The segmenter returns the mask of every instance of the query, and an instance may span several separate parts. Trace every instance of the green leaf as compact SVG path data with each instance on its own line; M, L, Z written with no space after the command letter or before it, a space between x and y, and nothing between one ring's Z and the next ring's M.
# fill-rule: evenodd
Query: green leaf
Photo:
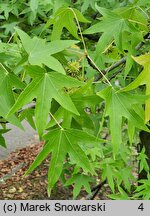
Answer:
M144 146L138 157L137 158L140 162L139 166L140 164L140 168L139 172L140 174L143 169L148 173L149 171L149 167L147 161L148 158L146 154L145 153L145 149Z
M115 12L125 19L127 19L130 23L135 25L136 29L137 27L138 26L140 30L148 31L147 24L147 18L146 20L145 15L142 10L141 12L139 9L136 5L130 5L126 7L120 7L115 9ZM140 31L139 32L140 34Z
M98 144L99 140L95 137L85 132L79 130L73 129L59 129L59 128L53 130L49 132L43 137L46 141L46 143L42 150L36 158L35 160L27 171L26 175L30 172L34 170L48 155L50 153L52 153L50 165L48 173L48 191L50 196L50 194L52 189L55 184L60 176L63 168L63 163L65 159L66 154L68 153L75 163L76 164L84 170L84 172L89 172L93 174L95 174L95 172L92 167L87 156L86 156L84 152L80 146L79 143L89 142L91 143Z
M27 108L21 112L19 117L20 121L21 121L25 119L26 119L33 129L36 130L36 127L34 121L34 117L33 119L34 115L34 109Z
M80 112L84 112L85 113L84 109L87 108L91 109L91 112L95 113L96 105L97 105L101 102L100 98L95 94L92 84L93 80L89 80L86 84L86 85L83 86L71 95L72 100L73 100L76 105L77 107L78 105L78 110L80 110Z
M136 62L144 67L144 68L137 78L131 83L126 87L121 90L124 91L129 91L134 89L141 85L146 85L146 95L150 96L150 54L146 54L142 55L138 57L133 57L133 58ZM148 122L150 119L150 99L149 97L146 101L145 106L145 122Z
M122 50L124 38L123 40L123 36L124 37L123 33L126 31L130 33L132 30L132 32L135 31L134 27L130 25L128 21L113 11L112 10L100 7L97 6L97 9L103 16L102 20L96 24L92 26L88 29L84 31L84 34L92 34L96 33L101 32L103 33L98 42L97 47L96 53L103 52L105 49L113 40L114 38L117 47L121 50ZM113 25L113 29L112 27Z
M38 9L38 3L39 5L38 0L30 0L30 4L29 2L30 6L31 9L33 13L34 12Z
M6 115L10 109L13 105L15 101L12 89L14 88L12 87L20 88L24 88L25 86L25 84L20 81L18 77L14 74L7 71L5 67L1 64L0 67L0 102L0 116L4 116L2 117L6 118ZM6 119L11 123L23 129L23 128L20 122L16 116L14 115L11 116Z
M81 8L81 12L84 13L91 5L91 9L93 5L94 6L95 5L95 1L87 0L85 2L84 0Z
M141 185L137 187L135 191L136 192L134 196L134 198L140 197L138 198L142 199L140 198L147 200L149 200L150 198L150 174L148 174L147 177L147 179L143 179L138 181L140 184Z
M0 146L4 147L5 149L6 147L6 145L4 137L1 135L9 131L11 130L9 129L0 129Z
M53 29L52 33L51 40L59 40L62 32L63 28L66 28L75 38L80 39L77 32L78 30L78 26L76 24L75 20L75 16L77 17L78 21L86 23L90 22L86 19L84 17L77 9L73 9L68 7L61 7L63 8L59 8L57 12L55 13L53 18L48 21L46 25L46 28L51 25L53 25Z
M67 181L64 186L68 186L74 184L73 193L73 199L75 199L79 194L82 188L83 187L84 187L87 193L90 194L91 194L90 182L91 182L95 181L90 177L86 175L80 174L75 174L77 175L73 175L73 177L72 177L68 180Z
M104 158L103 148L105 148L101 145L100 145L97 147L88 148L87 147L86 154L91 156L92 161L96 161L98 156L98 158Z
M88 113L85 112L85 109L88 107L90 110L91 106L90 107L91 103L93 105L92 106L92 108L97 99L97 97L95 96L88 97L80 95L80 97L79 98L75 97L71 97L71 98L77 109L80 114L80 116L75 115L72 113L66 112L66 110L61 111L61 115L57 116L59 117L58 120L62 120L62 123L63 127L66 127L67 119L69 122L67 123L69 123L67 127L70 127L72 120L76 120L74 121L82 127L85 128L94 129L94 125L93 121L91 117ZM59 112L63 109L62 106L59 110ZM93 101L93 104L92 103L92 100L93 100L95 99L95 101ZM86 106L88 104L90 105L88 106ZM50 124L51 126L51 121Z
M139 104L143 104L146 98L145 96L141 95L131 94L129 93L116 91L110 87L109 87L96 94L106 100L106 115L104 116L109 116L110 120L111 142L112 141L114 156L116 155L120 147L122 140L121 134L122 120L123 117L127 118L134 126L134 127L138 128L142 130L149 131L149 130L144 123L144 116L140 115L139 114Z
M78 41L70 40L58 40L51 42L47 42L43 39L35 37L34 38L30 38L25 32L19 29L16 29L17 32L22 42L24 48L28 54L28 60L31 65L37 65L42 66L43 64L50 68L59 72L65 74L64 68L62 66L58 60L52 56L54 54L60 52L74 44L78 43Z
M106 164L105 169L103 173L103 177L104 176L108 179L108 183L112 191L114 192L114 174L111 167L110 166Z
M135 131L135 127L129 119L128 122L128 131L129 141L131 145L133 142Z
M132 169L131 167L126 167L122 168L120 172L121 178L121 179L123 182L126 189L130 192L131 188L131 185L130 180L133 180Z
M52 72L44 73L46 72L39 67L30 66L32 67L28 67L29 73L35 74L36 79L35 77L32 81L24 90L19 96L16 102L8 114L9 115L15 112L19 109L26 104L30 102L35 98L36 98L35 116L35 121L38 132L40 136L42 135L46 126L51 105L52 98L53 98L64 108L77 115L79 115L79 114L76 108L68 94L63 91L64 86L65 87L76 87L84 85L85 84L73 78L69 77L68 77L57 72Z
M58 122L62 122L62 127L66 127L69 128L73 119L81 126L85 128L87 128L94 129L94 125L90 115L84 111L88 107L91 111L91 112L95 113L96 109L96 105L100 103L100 98L96 95L95 94L92 88L92 80L90 81L78 89L73 93L71 94L71 98L77 109L80 114L80 116L74 115L74 114L67 111L61 107L58 108L54 114L55 120L56 118ZM53 118L48 122L47 128L52 127L55 125L56 125L56 123Z
M120 187L118 187L120 194L111 194L107 196L110 198L116 200L129 200L129 197L127 193Z

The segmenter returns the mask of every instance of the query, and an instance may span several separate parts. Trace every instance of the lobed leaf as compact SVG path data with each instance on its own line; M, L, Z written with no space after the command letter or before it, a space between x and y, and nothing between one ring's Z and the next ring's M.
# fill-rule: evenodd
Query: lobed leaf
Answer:
M30 102L35 98L36 98L35 116L35 119L36 127L40 136L42 136L43 133L45 128L46 128L48 117L50 110L51 106L51 102L53 98L64 108L73 113L77 115L79 115L79 114L76 108L69 95L63 91L64 86L65 87L76 87L84 85L84 83L70 77L68 77L57 72L51 72L47 73L46 74L44 70L39 69L38 71L37 69L37 75L39 76L35 77L32 81L24 90L19 96L16 102L12 108L11 109L7 116L9 116L26 104ZM32 65L32 69L31 74L35 73L36 75L36 71L37 68L36 66L34 71L33 67Z

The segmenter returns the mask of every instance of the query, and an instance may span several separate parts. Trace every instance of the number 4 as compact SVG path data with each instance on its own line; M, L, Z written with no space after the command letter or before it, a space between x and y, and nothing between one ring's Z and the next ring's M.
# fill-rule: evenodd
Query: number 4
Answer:
M143 211L144 209L143 203L141 203L138 208L139 210Z

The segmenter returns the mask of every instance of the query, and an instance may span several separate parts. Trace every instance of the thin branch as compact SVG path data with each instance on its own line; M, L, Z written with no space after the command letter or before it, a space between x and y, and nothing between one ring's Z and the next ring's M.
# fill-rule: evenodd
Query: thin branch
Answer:
M86 198L86 200L94 200L97 195L101 189L107 182L107 180L104 180L104 181L95 186L91 189L92 195L89 196L89 194Z
M112 85L108 79L103 72L103 70L102 72L91 58L88 54L87 56L88 62L92 65L94 65L91 67L95 68L100 74L102 78L103 77L107 82L111 87Z
M104 70L103 69L103 74L106 74L119 66L125 63L126 61L126 57L124 57L109 67ZM94 82L96 82L102 78L102 76L103 75L99 74L95 77Z
M0 124L5 124L3 125L10 123L7 121L0 121Z
M79 31L81 39L83 44L85 55L87 55L87 50L84 38L82 32L78 19L76 15L76 14L72 8L69 8L72 12L74 16L77 23L77 24Z
M118 74L122 72L122 70L126 67L123 65L122 67L118 69L115 73L110 76L109 80L111 80L117 76Z

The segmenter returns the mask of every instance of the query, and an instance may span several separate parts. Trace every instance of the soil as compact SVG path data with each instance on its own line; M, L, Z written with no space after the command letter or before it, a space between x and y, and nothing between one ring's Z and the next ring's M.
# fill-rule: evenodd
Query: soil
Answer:
M41 143L31 145L17 150L9 154L6 160L0 160L0 199L3 200L49 200L47 199L56 200L72 200L72 186L68 187L62 187L60 180L57 184L51 195L50 199L47 194L47 174L49 163L49 158L45 159L42 164L38 167L32 173L25 177L23 176L25 172L29 167L41 149L43 145L42 141ZM110 192L106 184L103 188L99 196L96 197L96 199L108 199L107 196ZM79 199L84 199L87 195L83 190L78 198Z

